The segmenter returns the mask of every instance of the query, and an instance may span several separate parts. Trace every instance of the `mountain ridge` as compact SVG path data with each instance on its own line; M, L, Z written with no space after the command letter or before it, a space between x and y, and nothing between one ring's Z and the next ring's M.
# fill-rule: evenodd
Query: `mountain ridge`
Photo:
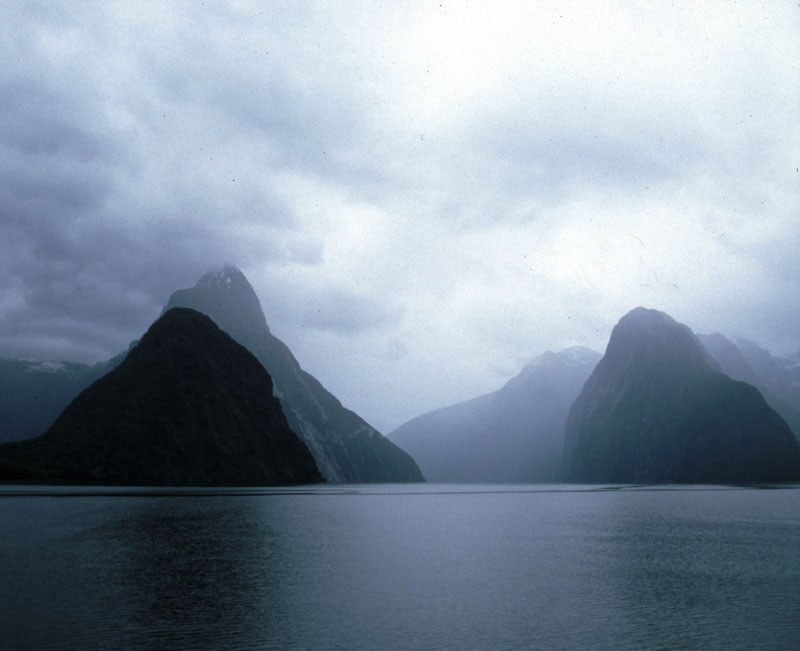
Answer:
M736 344L720 333L697 334L701 342L718 363L722 371L732 379L750 384L759 390L768 404L783 418L792 430L796 438L800 442L800 402L800 390L793 387L789 369L782 368L770 353L751 342L739 338ZM748 352L751 359L756 355L758 372L754 370L742 349Z
M689 328L662 312L638 307L622 317L613 330L605 353L570 409L565 428L565 442L558 478L573 482L638 482L642 483L776 481L800 479L800 449L787 424L766 402L756 388L723 375L718 365Z
M382 435L354 412L348 409L315 378L302 369L289 348L270 331L258 298L244 274L232 264L203 275L194 287L175 291L164 308L189 307L208 315L223 330L253 353L273 377L275 396L281 401L289 424L310 449L323 475L328 481L354 483L424 481L424 477L412 457Z
M288 425L279 403L271 394L272 382L268 373L252 354L217 327L210 318L192 310L180 308L167 311L154 323L118 367L89 386L77 396L41 437L0 446L0 469L10 478L138 485L220 485L310 483L322 480L310 452Z
M510 379L497 391L420 415L395 429L389 436L413 455L429 481L486 482L518 483L552 481L563 446L563 427L569 407L599 358L599 354L584 347L575 347L556 352L546 352L525 365L518 375Z

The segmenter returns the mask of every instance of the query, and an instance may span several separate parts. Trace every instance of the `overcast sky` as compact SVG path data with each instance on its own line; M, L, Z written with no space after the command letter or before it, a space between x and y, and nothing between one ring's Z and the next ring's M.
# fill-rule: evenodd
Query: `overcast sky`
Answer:
M425 411L496 389L535 355L580 343L602 352L615 321L637 304L664 310L697 331L749 337L779 353L800 349L800 8L797 2L386 2L26 2L0 4L0 356L96 362L121 351L157 317L172 291L193 285L203 272L229 262L243 269L259 296L271 329L334 394L384 432Z

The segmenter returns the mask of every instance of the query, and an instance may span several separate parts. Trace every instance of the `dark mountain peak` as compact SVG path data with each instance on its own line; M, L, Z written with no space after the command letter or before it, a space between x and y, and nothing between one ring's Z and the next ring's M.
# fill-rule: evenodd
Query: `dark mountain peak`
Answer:
M647 308L642 306L637 306L624 315L619 322L647 324L652 324L656 325L665 323L672 324L678 323L669 315L662 311L651 308Z
M627 381L638 381L642 376L657 377L670 381L678 376L701 376L718 370L718 365L708 353L698 339L686 325L679 323L666 313L657 310L637 307L622 317L612 331L605 355L598 365L596 372L606 377L612 375Z
M623 317L613 329L606 353L576 399L567 418L561 476L570 481L609 482L708 482L796 480L800 475L800 450L787 424L770 408L756 387L733 380L717 370L718 366L691 330L660 311L637 308Z
M259 484L319 482L319 473L310 451L289 427L279 402L273 396L270 376L252 354L222 331L206 316L190 309L178 308L168 311L154 323L120 365L79 394L44 435L31 440L0 446L0 473L45 480L87 481L105 483L182 485L187 484Z
M690 340L693 336L690 329L686 326L677 322L668 314L658 310L641 307L637 307L627 313L619 320L612 333L611 339L624 337L636 339L628 339L628 342L657 338L664 339L669 338Z
M170 308L156 321L152 324L136 346L131 349L126 359L126 366L148 365L159 359L170 358L177 364L195 364L199 367L212 364L208 355L211 346L216 344L215 340L221 336L228 338L208 316L190 308ZM261 380L272 387L272 380L268 376ZM253 358L249 363L258 361Z

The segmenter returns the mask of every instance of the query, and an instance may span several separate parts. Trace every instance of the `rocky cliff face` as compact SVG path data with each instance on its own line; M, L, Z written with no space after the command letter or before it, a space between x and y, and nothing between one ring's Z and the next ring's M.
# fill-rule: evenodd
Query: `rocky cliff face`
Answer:
M548 352L528 364L500 390L465 402L424 414L397 428L389 436L416 458L428 481L449 482L543 482L552 481L562 451L564 426L568 410L600 358L600 354L585 348L571 348L556 353Z
M745 383L734 381L719 371L719 367L691 331L662 312L637 308L622 318L614 328L606 352L570 410L565 429L566 437L559 478L574 482L736 482L797 480L800 476L800 447L783 419L769 407L757 389Z
M177 309L164 313L118 367L83 391L64 411L42 437L0 446L0 470L8 478L131 484L191 485L306 483L320 481L320 475L308 449L290 429L278 401L272 395L272 382L268 374L254 356L224 333L207 317L193 310Z
M208 315L227 333L254 354L273 377L275 396L280 400L289 423L310 449L324 477L330 482L392 482L423 481L423 476L415 462L408 454L384 437L356 414L346 408L312 376L302 369L287 346L271 333L256 295L245 276L236 267L228 266L203 276L193 288L175 291L164 310L176 307L188 307Z

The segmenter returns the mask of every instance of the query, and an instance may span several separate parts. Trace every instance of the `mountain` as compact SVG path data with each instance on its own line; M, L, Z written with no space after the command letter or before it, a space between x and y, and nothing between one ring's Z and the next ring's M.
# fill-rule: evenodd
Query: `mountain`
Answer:
M565 444L559 474L562 480L574 482L698 483L788 481L800 480L800 447L783 419L767 405L759 390L748 384L733 380L723 373L691 330L660 311L637 308L623 317L613 329L607 350L570 409L565 428Z
M322 479L307 448L289 427L278 401L272 397L272 380L261 364L244 348L219 329L208 317L189 309L173 309L158 319L118 367L88 387L66 408L46 433L36 439L0 445L0 476L41 480L127 484L188 485L308 483Z
M769 351L746 339L737 338L736 344L761 383L774 395L790 404L796 405L800 404L800 366L797 359L774 357Z
M758 381L755 373L736 344L720 333L711 334L696 334L698 339L706 350L718 364L720 370L732 379L756 386Z
M108 361L91 366L72 362L41 362L13 359L0 359L0 443L27 439L42 434L53 422L60 413L80 392L119 364L125 355L121 354Z
M697 334L702 344L720 366L720 370L734 380L745 382L754 386L760 391L769 405L785 420L792 430L796 438L800 441L800 378L794 379L793 374L792 361L773 357L770 352L746 340L738 340L738 346L721 334L715 333L708 335ZM757 373L748 359L759 369ZM743 351L747 352L746 358Z
M414 457L428 481L447 482L488 482L515 483L552 481L562 450L564 425L569 408L600 358L599 354L586 348L570 348L557 353L547 352L526 365L521 372L498 391L464 402L421 415L395 429L389 437Z
M754 372L758 382L757 386L764 391L768 401L772 400L775 404L774 408L781 413L786 413L785 417L794 430L796 436L800 439L800 352L793 357L777 357L754 343L745 339L737 338L735 343Z
M273 377L275 396L279 398L290 426L308 446L323 476L330 482L414 482L425 481L418 467L409 455L379 433L355 413L347 409L311 375L302 369L288 347L271 333L255 292L241 271L231 265L202 276L193 288L176 291L170 298L165 310L177 307L192 308L209 316L228 334L254 354Z

